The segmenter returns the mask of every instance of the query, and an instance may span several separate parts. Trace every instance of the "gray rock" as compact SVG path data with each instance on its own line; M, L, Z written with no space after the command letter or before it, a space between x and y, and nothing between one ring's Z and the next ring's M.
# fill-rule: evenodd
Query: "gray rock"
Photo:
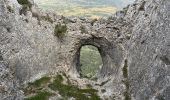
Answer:
M26 12L27 14L19 14L20 7L11 1L7 2L6 0L0 0L0 52L1 50L0 59L0 76L0 81L1 85L0 90L8 92L1 92L0 96L3 98L10 98L6 100L17 100L23 98L17 94L21 93L17 85L23 84L37 79L46 74L52 73L54 74L60 71L63 71L75 79L79 78L80 66L79 62L80 48L84 45L92 45L98 48L103 60L103 66L98 74L97 73L99 85L107 91L104 95L110 99L114 95L115 100L124 100L122 99L131 100L170 100L170 49L170 4L169 0L137 0L134 4L130 5L122 11L120 11L108 19L100 19L92 24L92 21L86 18L82 19L76 18L65 18L50 12L45 12L35 6ZM64 38L60 39L54 35L55 25L62 23L67 25L67 31ZM8 5L12 6L14 12L9 12ZM86 32L81 32L81 26L85 27ZM12 77L1 77L8 74Z

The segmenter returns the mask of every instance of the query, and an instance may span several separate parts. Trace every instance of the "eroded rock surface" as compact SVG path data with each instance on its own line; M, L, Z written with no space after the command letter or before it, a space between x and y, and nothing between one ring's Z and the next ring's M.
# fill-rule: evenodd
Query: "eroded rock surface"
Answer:
M0 91L0 96L4 99L10 96L11 100L23 99L22 95L19 96L20 91L16 85L19 84L21 85L39 78L44 75L49 74L54 74L61 71L67 73L72 78L77 80L79 86L83 83L85 79L80 79L79 76L80 67L79 62L79 55L81 46L88 45L92 45L98 48L103 60L103 66L101 70L98 74L98 82L85 81L92 84L96 89L105 89L105 93L101 94L103 98L105 97L109 99L124 100L170 100L170 40L169 32L170 34L170 4L169 0L137 0L134 4L130 5L109 18L105 19L94 20L85 18L68 18L49 12L41 11L32 1L31 5L23 5L18 3L17 0L1 0L0 3L0 59L2 63L0 63L0 75L4 76L7 69L8 73L12 77L12 81L10 77L4 78L3 76L0 80L0 86L4 87L3 81L13 85L7 85L8 88L14 89L12 93L8 90L6 94ZM55 31L56 25L60 25L66 25L67 29L62 38L57 37ZM57 30L58 33L61 30ZM13 79L16 82L12 82Z

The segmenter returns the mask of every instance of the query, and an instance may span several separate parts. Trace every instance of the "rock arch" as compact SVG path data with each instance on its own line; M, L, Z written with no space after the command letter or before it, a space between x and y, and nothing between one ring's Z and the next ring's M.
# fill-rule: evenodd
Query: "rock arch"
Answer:
M81 47L87 45L91 45L97 48L98 48L98 50L100 54L102 59L103 65L101 69L97 75L98 78L103 78L111 75L114 74L118 73L120 67L123 60L123 52L120 46L119 46L108 40L104 37L97 37L93 36L85 39L81 39L78 43L77 45L76 43L76 52L74 53L72 62L73 70L80 74L81 69L80 62L80 53Z

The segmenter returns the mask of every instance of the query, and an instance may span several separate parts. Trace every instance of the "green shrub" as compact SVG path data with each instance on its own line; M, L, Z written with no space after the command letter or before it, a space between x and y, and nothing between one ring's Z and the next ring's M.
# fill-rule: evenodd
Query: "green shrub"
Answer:
M49 82L50 81L50 77L44 77L40 78L40 79L35 81L31 83L28 84L35 87L40 87L40 86Z
M22 9L20 11L20 16L22 14L26 15L26 12L30 10L31 10L32 5L30 1L28 0L17 0L20 5L22 5Z
M19 4L24 5L30 5L32 4L28 1L30 0L17 0Z
M67 31L67 26L65 25L58 24L57 26L56 24L54 31L54 35L61 39L64 37Z
M32 93L36 93L43 89L43 87L44 87L50 82L51 78L49 77L43 77L33 82L28 83L28 84L27 88L24 88L23 90L25 95L31 94Z

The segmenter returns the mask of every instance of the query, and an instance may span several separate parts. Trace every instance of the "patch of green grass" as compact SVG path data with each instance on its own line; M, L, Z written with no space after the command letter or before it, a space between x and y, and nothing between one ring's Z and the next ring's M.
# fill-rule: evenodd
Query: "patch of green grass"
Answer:
M76 86L69 84L67 85L62 83L63 79L61 75L57 75L55 78L54 82L50 84L49 85L48 87L53 90L55 91L59 91L59 93L62 97L66 98L73 97L77 100L100 100L99 96L97 94L97 90L91 88L87 89L81 89Z
M26 98L25 100L48 100L48 98L53 94L46 91L42 91L44 92L40 92L38 93L34 96Z
M54 31L54 35L58 37L60 39L62 39L65 35L67 31L67 26L65 25L58 24L57 26L56 24Z
M31 83L29 83L30 86L39 87L43 85L44 84L48 83L49 82L51 78L49 77L44 77L40 78L40 79L35 81Z
M43 77L33 82L28 83L28 86L27 87L23 89L25 95L30 95L28 94L36 93L40 91L49 83L51 78L49 77Z

